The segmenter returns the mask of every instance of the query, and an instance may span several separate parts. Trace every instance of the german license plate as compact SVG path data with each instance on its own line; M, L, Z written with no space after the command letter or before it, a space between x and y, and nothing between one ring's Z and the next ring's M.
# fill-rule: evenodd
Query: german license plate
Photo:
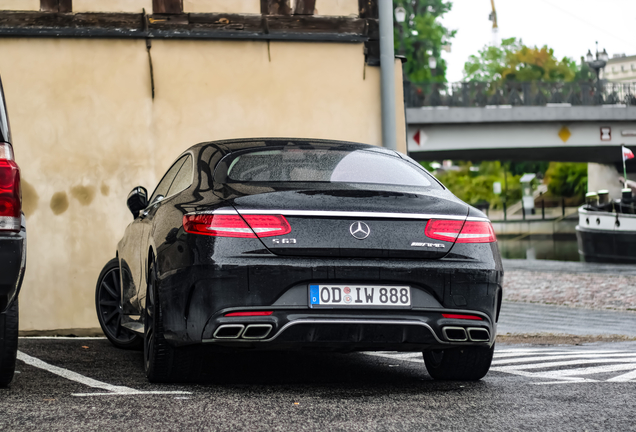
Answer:
M345 307L349 308L362 307L373 307L402 308L411 306L411 291L409 286L388 286L366 285L321 285L309 285L309 299L310 307Z

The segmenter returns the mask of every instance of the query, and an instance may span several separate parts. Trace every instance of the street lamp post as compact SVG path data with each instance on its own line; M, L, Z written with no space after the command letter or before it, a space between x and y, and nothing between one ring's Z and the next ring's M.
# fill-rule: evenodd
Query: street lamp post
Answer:
M599 54L598 47L598 42L596 42L596 51L595 58L589 49L586 55L586 62L590 68L594 70L597 76L597 87L596 100L602 103L602 87L600 77L600 71L603 70L606 65L609 58L608 54L605 49Z
M429 69L430 67L432 77L434 77L436 72L437 61L433 54L432 53L430 57L429 55L428 61Z
M404 57L404 43L403 28L403 24L406 18L406 10L401 6L397 6L394 11L396 21L398 25L400 41L399 49L398 54Z

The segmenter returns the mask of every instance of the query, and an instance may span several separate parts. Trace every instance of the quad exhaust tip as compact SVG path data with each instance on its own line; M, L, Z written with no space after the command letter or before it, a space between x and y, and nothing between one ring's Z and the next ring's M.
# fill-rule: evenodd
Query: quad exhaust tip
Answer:
M247 339L262 339L266 338L272 329L272 324L252 324L248 325L242 335L242 338Z
M477 342L488 342L490 339L490 335L488 330L483 328L467 328L468 336L470 340L470 341Z
M461 327L443 327L442 331L446 339L453 342L464 342L468 340L466 330Z
M461 327L443 327L442 331L444 336L448 341L455 342L464 342L468 341L475 342L488 342L490 339L490 334L488 330L489 329L474 327L465 328Z
M267 337L273 328L271 324L251 324L246 326L242 324L226 324L218 327L212 336L217 339L236 339L240 338L245 339L263 339Z
M222 325L217 328L213 336L214 338L223 339L236 339L240 337L245 327L243 324L225 324L227 325Z

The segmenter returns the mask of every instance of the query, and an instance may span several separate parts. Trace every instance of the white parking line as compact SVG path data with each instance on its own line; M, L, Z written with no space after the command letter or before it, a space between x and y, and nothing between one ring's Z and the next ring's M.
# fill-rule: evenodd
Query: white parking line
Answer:
M498 360L499 359L518 357L538 355L550 356L554 356L572 354L574 351L559 351L539 350L533 349L535 350L519 351L504 351L506 352L495 351L494 358ZM611 351L585 350L581 350L576 353L589 354L611 354L622 353L626 351Z
M511 366L503 366L490 368L493 370L504 372L515 370L539 369L559 367L570 366L574 366L588 364L613 363L626 363L630 364L636 369L636 357L634 353L630 357L620 358L609 358L587 359L567 360L538 363L528 364L523 364Z
M636 353L623 350L604 350L549 348L516 348L495 351L491 371L505 373L529 378L538 381L531 383L537 385L575 383L619 382L636 382ZM403 361L423 363L421 353L377 352L367 352L363 354L379 357L383 357L391 361ZM596 379L598 375L622 371L626 372L610 378L606 376Z
M636 353L627 353L595 354L591 354L570 352L566 354L554 355L545 355L530 357L505 358L501 360L497 355L491 365L495 366L507 364L522 363L541 362L549 360L562 359L560 360L581 358L582 359L616 358L625 357L632 357L636 356Z
M49 364L41 360L18 351L17 358L28 365L45 370L69 380L77 382L90 387L108 391L99 393L83 393L71 394L74 396L94 396L127 395L150 394L191 394L191 392L177 391L142 391L123 386L117 386L99 381L93 379L72 371Z

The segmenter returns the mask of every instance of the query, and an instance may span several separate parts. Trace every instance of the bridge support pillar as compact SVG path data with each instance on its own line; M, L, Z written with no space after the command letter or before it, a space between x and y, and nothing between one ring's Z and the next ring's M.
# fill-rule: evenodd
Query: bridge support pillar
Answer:
M604 189L608 190L609 194L612 199L617 199L621 197L621 190L623 186L619 179L623 176L619 173L614 165L606 164L588 163L588 192L595 192Z

